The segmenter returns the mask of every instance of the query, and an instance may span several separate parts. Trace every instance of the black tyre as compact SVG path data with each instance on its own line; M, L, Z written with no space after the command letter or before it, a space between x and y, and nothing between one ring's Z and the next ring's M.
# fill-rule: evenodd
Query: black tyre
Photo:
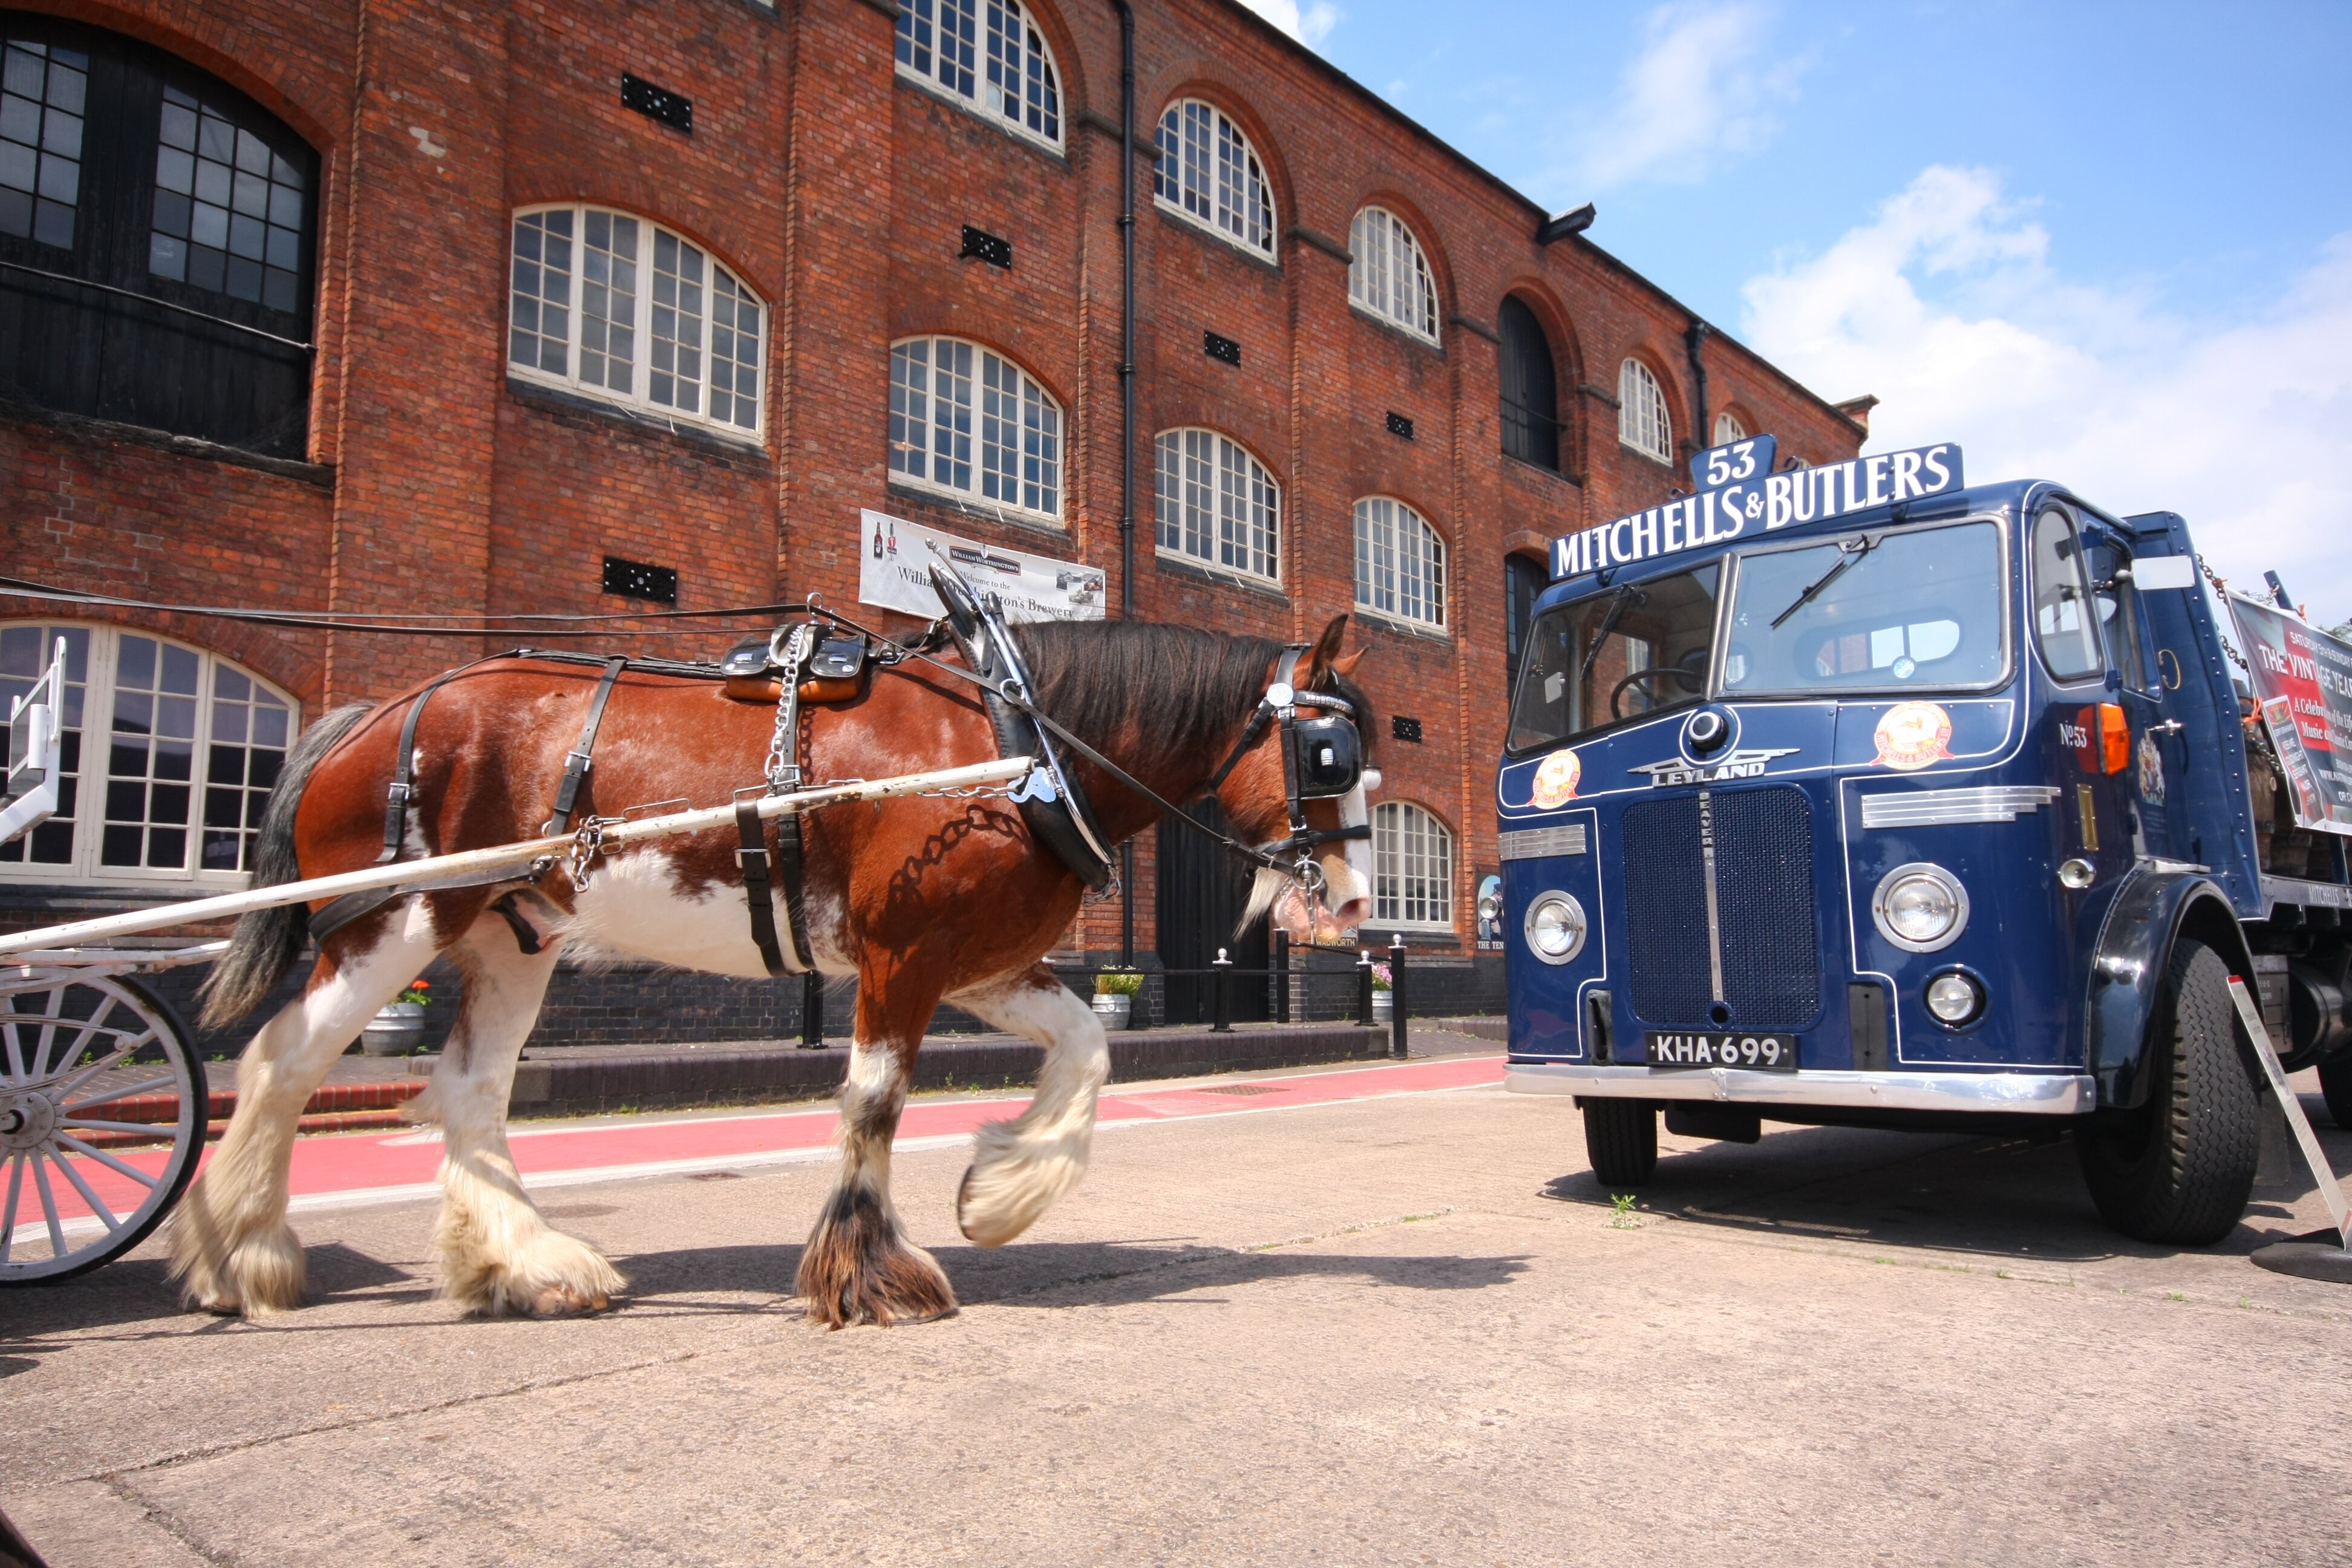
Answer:
M1643 1100L1595 1098L1583 1100L1582 1110L1588 1155L1594 1175L1602 1185L1614 1190L1643 1185L1654 1173L1657 1154L1657 1113L1653 1104Z
M2137 1110L2105 1112L2076 1130L2076 1147L2086 1183L2102 1217L2114 1228L2139 1241L2201 1247L2218 1242L2233 1230L2251 1194L2260 1154L2260 1095L2227 987L2231 971L2213 949L2184 937L2175 944L2148 1041L2152 1083L2147 1104Z
M90 1270L136 1247L167 1215L194 1176L204 1148L208 1111L208 1079L191 1031L171 1005L137 980L100 971L26 967L0 982L0 1287L55 1284Z
M2326 1103L2336 1126L2352 1131L2352 1054L2345 1054L2320 1064L2317 1070Z

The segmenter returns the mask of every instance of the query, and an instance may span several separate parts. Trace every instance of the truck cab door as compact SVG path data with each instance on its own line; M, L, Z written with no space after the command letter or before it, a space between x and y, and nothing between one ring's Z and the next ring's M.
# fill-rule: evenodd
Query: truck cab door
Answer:
M2085 532L2113 700L2125 710L2130 741L2130 760L2121 777L2122 795L2136 823L2135 847L2140 857L2179 861L2196 861L2186 812L2188 752L2185 724L2173 710L2156 650L2149 638L2145 606L2130 574L2131 558L2125 545L2103 528L2091 527Z

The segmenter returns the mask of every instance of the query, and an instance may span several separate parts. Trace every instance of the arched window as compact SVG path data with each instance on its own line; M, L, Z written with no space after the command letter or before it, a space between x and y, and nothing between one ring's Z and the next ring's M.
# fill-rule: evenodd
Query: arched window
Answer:
M898 69L970 104L1013 129L1058 147L1064 139L1057 73L1049 47L1020 0L898 0L896 54Z
M1500 408L1503 452L1507 455L1550 470L1558 468L1559 446L1554 365L1551 346L1532 310L1517 297L1506 297L1499 314Z
M1369 206L1357 213L1350 228L1350 302L1376 316L1434 343L1438 341L1436 296L1430 268L1421 246L1402 221L1383 207Z
M1444 587L1444 545L1433 529L1411 507L1389 497L1360 499L1354 507L1355 552L1355 600L1357 606L1390 617L1442 628L1445 623Z
M28 690L62 639L67 647L59 803L51 820L0 849L0 880L141 882L178 879L243 885L268 793L299 723L299 705L286 694L221 658L173 641L110 626L0 623L0 715Z
M1453 844L1450 830L1433 814L1412 804L1391 802L1373 808L1373 920L1380 924L1452 929Z
M1619 420L1621 442L1664 463L1673 461L1672 421L1665 396L1654 374L1644 363L1629 357L1621 367L1619 388Z
M598 207L564 205L524 210L514 217L509 367L511 374L617 404L755 438L761 433L764 305L743 284L698 246L642 218Z
M1161 432L1157 439L1157 541L1160 551L1273 582L1280 579L1281 492L1270 472L1245 447L1209 429L1190 428Z
M1715 421L1712 446L1721 446L1745 439L1749 434L1737 416L1727 410L1719 414Z
M318 159L287 126L233 88L158 49L108 31L15 12L0 18L0 384L39 405L156 428L297 459L307 452Z
M975 343L950 337L923 337L901 342L892 346L889 437L889 471L916 485L995 503L1060 521L1062 435L1060 407L1037 382L1012 362Z
M1275 255L1275 216L1270 187L1258 158L1244 134L1224 112L1197 99L1173 102L1160 120L1154 193L1161 205L1236 244L1271 258Z

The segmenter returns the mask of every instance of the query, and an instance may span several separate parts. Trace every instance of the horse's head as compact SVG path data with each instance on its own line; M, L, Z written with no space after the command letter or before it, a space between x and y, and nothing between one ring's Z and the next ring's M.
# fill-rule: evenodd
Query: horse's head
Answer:
M1371 914L1371 854L1366 837L1335 838L1292 849L1294 801L1311 836L1369 824L1366 789L1378 776L1368 769L1372 719L1363 692L1349 679L1364 652L1339 653L1348 616L1334 616L1311 649L1297 660L1287 683L1296 698L1291 722L1265 721L1215 791L1219 804L1246 842L1281 854L1286 865L1306 853L1319 874L1319 886L1311 890L1294 877L1271 869L1260 869L1240 926L1244 929L1267 910L1295 942L1336 945ZM1270 700L1279 700L1280 661L1265 672ZM1342 706L1315 703L1317 694L1335 698Z

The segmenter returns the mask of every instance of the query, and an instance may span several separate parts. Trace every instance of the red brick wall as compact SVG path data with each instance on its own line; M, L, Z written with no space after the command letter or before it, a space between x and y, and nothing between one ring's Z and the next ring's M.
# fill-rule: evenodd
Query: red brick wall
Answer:
M1064 89L1064 148L1049 152L895 76L888 8L862 0L803 0L775 14L749 0L523 0L508 6L430 0L152 0L46 7L140 36L226 78L314 141L324 166L311 454L324 484L37 422L0 423L0 475L15 569L163 600L373 610L603 610L597 563L607 552L679 566L683 608L856 591L856 512L872 506L1024 548L1118 568L1118 42L1108 6L1038 5ZM1422 745L1374 736L1389 798L1420 802L1454 829L1458 920L1495 855L1488 788L1504 724L1502 555L1662 499L1685 474L1620 446L1612 407L1621 361L1639 354L1665 385L1684 454L1697 446L1682 307L1583 238L1537 246L1538 211L1228 0L1154 0L1137 8L1137 605L1144 617L1304 638L1352 604L1352 503L1375 493L1410 501L1448 543L1447 634L1435 637L1360 618L1365 679L1381 708L1422 720ZM704 244L770 305L766 443L757 449L656 429L510 384L503 363L509 216L516 205L578 198L635 210ZM898 337L935 331L970 336L1019 361L1063 404L1066 534L1015 528L940 506L887 479L887 347ZM1285 597L1160 564L1153 551L1152 436L1181 424L1213 426L1253 449L1284 486ZM1150 150L1159 112L1176 96L1209 98L1248 131L1274 188L1280 240L1271 262L1226 245L1152 205ZM376 695L481 649L476 642L275 636L174 623L315 703ZM1355 211L1375 201L1405 217L1427 252L1439 291L1442 345L1431 346L1349 308L1343 249ZM1564 422L1562 475L1501 457L1493 324L1507 293L1527 300L1552 337ZM1853 455L1859 429L1727 338L1706 342L1709 402L1814 462ZM620 106L624 68L693 98L691 137ZM1010 273L955 255L966 222L1013 241ZM1152 941L1149 835L1134 889L1142 943ZM1116 909L1087 916L1087 945L1116 946ZM1204 329L1242 344L1239 368L1202 354ZM1410 443L1384 428L1390 410L1414 421Z

